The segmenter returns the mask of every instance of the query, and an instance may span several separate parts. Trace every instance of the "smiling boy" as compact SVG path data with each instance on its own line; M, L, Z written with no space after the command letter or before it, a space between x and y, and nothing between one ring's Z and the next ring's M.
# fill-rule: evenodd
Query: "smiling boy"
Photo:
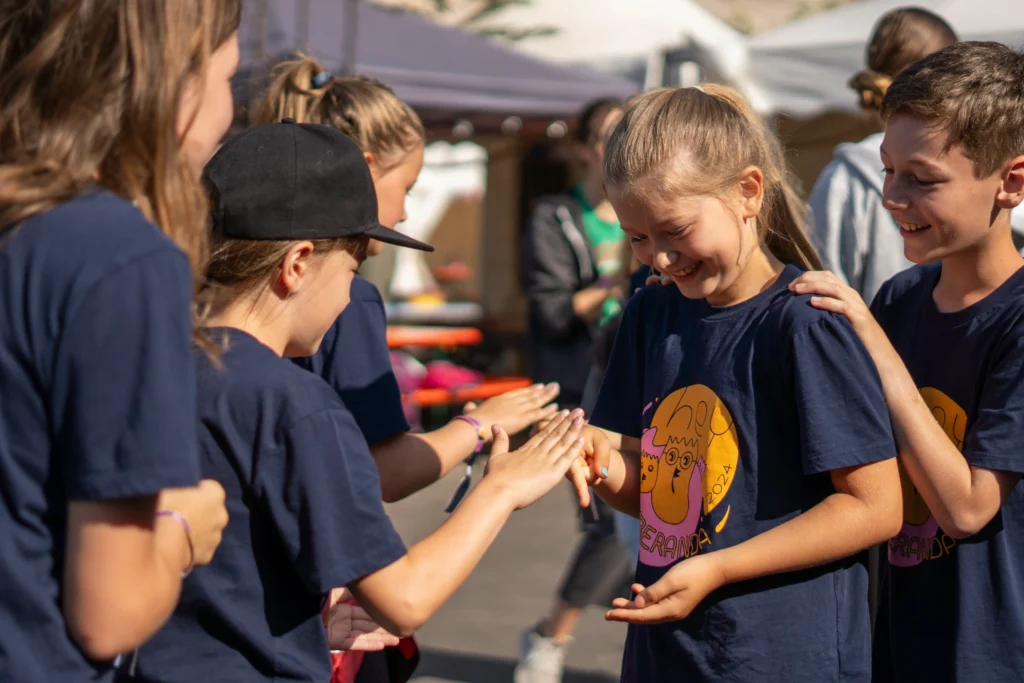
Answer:
M1024 55L998 43L964 42L947 48L912 65L894 81L881 104L886 130L881 152L885 175L883 202L900 226L906 257L917 265L883 284L869 311L857 293L829 273L808 273L790 286L797 292L818 294L813 305L848 316L879 369L899 449L904 499L904 528L889 544L875 643L875 681L954 680L976 682L1020 681L1024 673L1024 514L1024 489L1016 485L1024 472L1024 265L1011 240L1010 211L1024 200Z

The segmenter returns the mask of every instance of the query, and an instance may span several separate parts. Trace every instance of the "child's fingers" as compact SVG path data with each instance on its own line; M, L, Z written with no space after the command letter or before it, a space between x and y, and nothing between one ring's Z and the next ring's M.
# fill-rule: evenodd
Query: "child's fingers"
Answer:
M557 412L558 408L557 404L549 404L549 405L534 409L526 414L525 417L526 421L530 424L536 423L541 421L545 421Z
M568 477L579 499L582 509L590 506L590 492L585 473L585 465L581 462L577 456L576 460L572 463L568 472Z
M582 411L576 409L550 433L539 446L540 449L551 452L556 455L563 453L576 437L583 426Z
M606 479L609 474L609 469L611 461L611 445L607 438L602 435L593 439L593 452L590 454L589 463L592 475L596 479Z
M570 411L566 410L561 410L550 418L528 441L523 448L532 448L536 447L540 444L565 421L569 418Z
M829 297L821 296L811 296L810 303L813 307L841 315L848 316L850 308L847 303L840 300Z
M674 621L680 618L676 615L671 606L660 604L655 604L642 608L619 608L608 611L605 616L606 621L610 621L641 625L658 624Z
M506 454L509 449L509 438L506 432L498 425L491 426L493 438L490 452L492 456Z
M463 414L468 413L476 410L480 407L474 402L467 402L463 408Z

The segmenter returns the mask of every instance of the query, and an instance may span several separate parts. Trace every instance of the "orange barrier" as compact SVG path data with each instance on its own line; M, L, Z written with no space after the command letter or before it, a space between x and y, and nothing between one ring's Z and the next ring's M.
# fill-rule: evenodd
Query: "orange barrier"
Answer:
M387 340L389 348L393 349L413 346L430 347L447 349L478 344L483 340L483 333L477 328L459 328L436 326L418 326L392 325L387 327Z
M478 402L501 394L511 390L528 387L534 383L527 377L505 377L496 376L485 378L480 384L470 387L452 390L436 388L419 389L404 397L421 407L429 407L452 404L460 404L471 401Z

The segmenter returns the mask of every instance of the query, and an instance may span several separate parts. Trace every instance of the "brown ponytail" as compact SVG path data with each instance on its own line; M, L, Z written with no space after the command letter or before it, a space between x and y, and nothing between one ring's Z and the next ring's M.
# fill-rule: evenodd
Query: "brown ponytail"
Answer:
M407 155L425 142L426 134L420 118L409 106L401 101L388 86L375 79L359 75L336 77L326 72L318 61L308 56L279 65L254 123L261 124L292 118L298 122L328 125L340 131L355 141L363 152L372 154L378 166L386 171L401 162Z
M644 94L630 107L609 140L605 153L605 183L633 192L657 191L669 195L717 195L733 185L745 167L756 166L763 175L764 199L758 225L766 246L781 261L811 270L822 269L822 263L806 232L807 212L795 189L795 182L786 165L781 146L777 139L738 92L726 86L707 84L699 88L664 88Z
M939 16L925 9L912 7L893 10L882 16L876 24L866 51L867 68L854 75L848 82L849 87L856 91L862 108L869 111L878 111L881 107L882 100L892 82L903 70L924 57L955 43L958 39L953 29Z

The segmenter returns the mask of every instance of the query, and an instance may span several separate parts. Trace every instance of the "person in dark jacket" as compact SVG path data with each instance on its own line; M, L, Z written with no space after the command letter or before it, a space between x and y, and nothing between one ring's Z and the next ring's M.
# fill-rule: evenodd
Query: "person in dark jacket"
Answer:
M622 114L623 103L612 98L593 102L581 112L576 136L578 155L585 167L584 180L564 194L543 198L534 211L525 243L524 259L529 307L531 372L535 381L557 381L561 387L560 404L580 406L603 339L612 340L629 282L629 258L623 258L627 245L616 215L604 195L603 160L604 144ZM614 598L629 596L634 562L616 532L615 510L595 497L592 507L582 512L582 534L563 578L550 615L520 635L520 660L514 672L514 683L557 683L562 680L565 651L585 606L591 605L608 606Z
M524 242L523 258L529 315L529 361L531 377L538 382L558 382L561 387L560 402L563 406L580 404L591 365L590 349L600 324L618 314L622 291L615 284L624 235L603 189L603 165L604 137L621 115L622 101L609 98L592 102L581 112L576 137L578 157L586 170L582 182L564 193L540 198L532 215Z

